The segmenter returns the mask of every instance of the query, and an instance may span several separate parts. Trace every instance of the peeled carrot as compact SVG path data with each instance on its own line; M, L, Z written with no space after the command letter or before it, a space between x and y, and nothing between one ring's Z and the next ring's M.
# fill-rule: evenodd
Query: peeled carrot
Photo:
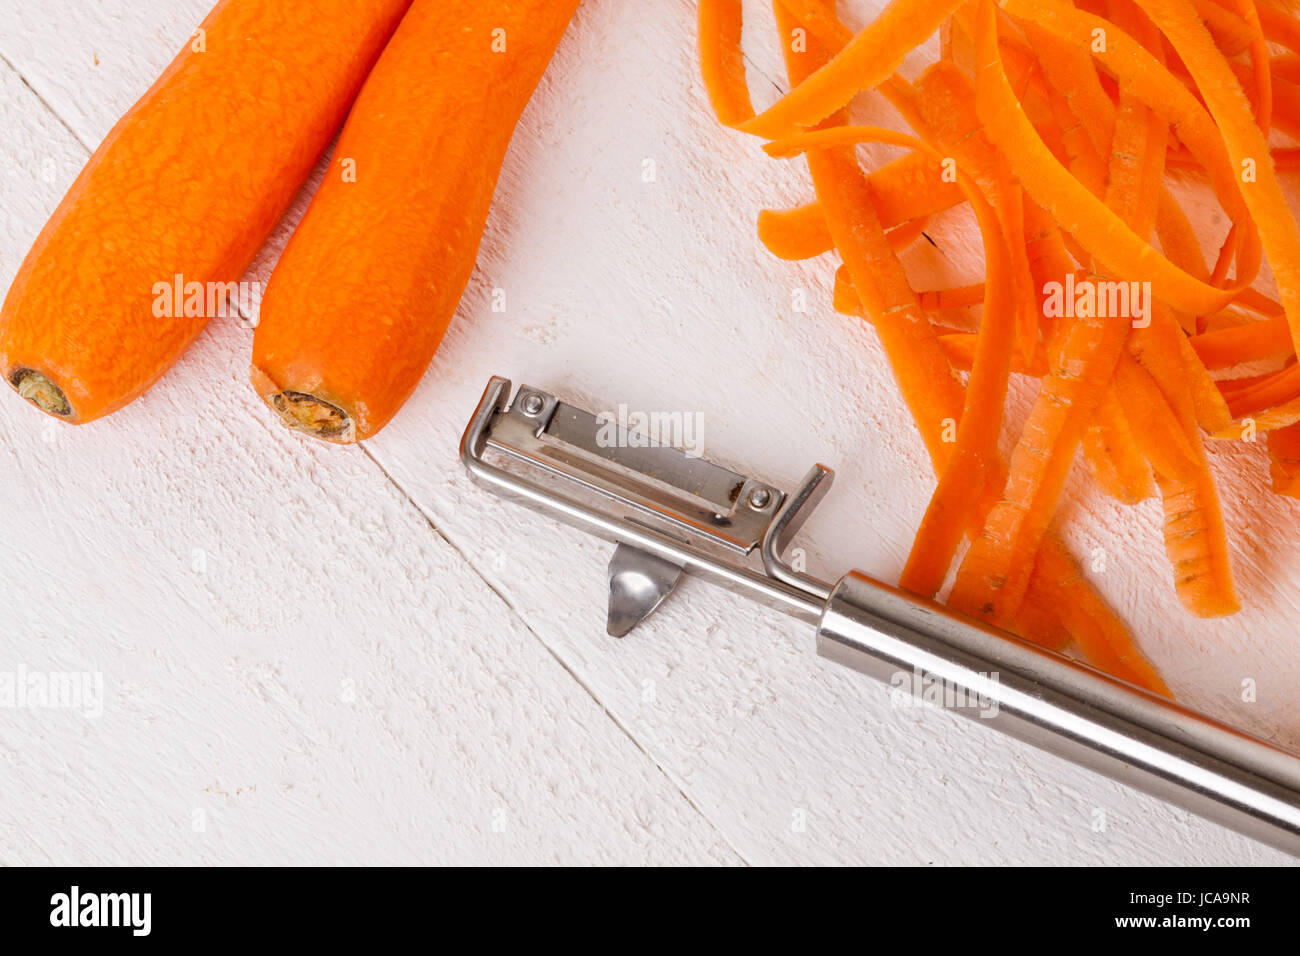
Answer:
M896 249L915 239L929 216L953 207L962 201L962 194L956 183L945 181L941 166L932 156L910 151L902 157L875 170L866 177L871 199L882 226L887 229L911 222L916 232L890 233ZM771 253L781 258L794 260L810 258L831 250L834 246L819 205L810 203L790 210L761 210L758 219L758 236Z
M1143 366L1126 354L1121 354L1115 369L1115 393L1139 448L1157 474L1184 481L1193 480L1197 470L1196 456L1190 440L1155 380Z
M893 0L872 24L860 32L832 59L765 111L738 124L738 129L769 138L792 135L825 119L846 105L856 92L876 87L893 73L906 53L937 31L940 24L963 0Z
M956 422L962 403L960 388L951 388L952 377L940 372L933 350L934 334L916 321L915 313L905 306L883 309L883 294L896 295L901 303L907 303L911 291L892 256L883 252L879 224L865 192L856 186L862 178L853 158L834 148L812 152L808 158L811 175L830 223L843 219L836 240L855 283L863 282L862 304L875 318L875 323L938 473L942 473L952 451L942 439L945 421ZM1125 659L1135 658L1145 665L1121 624L1078 577L1076 566L1055 541L1047 540L1038 554L1038 564L1043 570L1030 585L1038 605L1057 609L1040 613L1021 635L1049 646L1059 646L1060 628L1045 628L1044 623L1057 614L1068 616L1074 629L1101 634L1125 648L1117 653ZM796 82L825 60L823 51L811 39L803 59L791 50L784 51L791 78ZM1112 671L1160 693L1169 693L1154 675L1120 668ZM862 268L874 258L882 264L888 286L877 286L877 278ZM785 34L793 23L778 1L777 20ZM924 379L913 373L929 368L935 369L927 396ZM860 213L856 225L851 218L855 209ZM837 114L833 122L843 122L843 114Z
M388 422L418 384L454 313L473 266L500 167L516 123L576 10L579 0L532 0L507 4L485 4L468 0L416 0L372 71L339 138L334 164L283 254L268 287L254 339L252 381L259 395L293 428L334 442L352 442L371 436Z
M1202 433L1221 438L1267 436L1275 491L1298 495L1300 468L1300 231L1279 190L1276 169L1300 167L1300 150L1267 144L1270 129L1300 136L1300 55L1271 55L1269 41L1300 49L1300 21L1268 0L933 0L899 0L855 35L838 20L833 0L774 0L782 37L807 37L806 50L782 43L792 88L770 108L754 116L740 55L738 4L729 17L702 15L702 50L729 70L704 68L715 108L731 126L768 138L772 156L806 153L819 203L784 213L765 213L760 233L777 254L839 252L832 305L876 327L939 479L900 580L904 587L933 595L943 582L962 538L969 539L948 602L1051 648L1072 640L1097 666L1160 694L1169 690L1052 534L1062 489L1079 447L1104 492L1132 504L1159 492L1164 512L1164 542L1178 599L1198 617L1231 613L1239 608L1223 516ZM909 210L937 187L924 154L943 156L941 182L958 184L977 222L985 253L983 282L919 291L894 253L925 219L912 212L892 231L849 147L866 140L912 146L905 162L932 179L916 182ZM1170 167L1204 174L1230 223L1224 236L1199 237L1164 180ZM1006 463L996 449L1011 372L1040 378L1040 390ZM849 99L870 88L883 93L922 142L883 129L847 126ZM1085 297L1062 309L1063 289L1094 280L1131 282L1142 308L1113 317ZM940 55L912 83L893 72L901 59L937 27ZM1254 286L1266 259L1279 286L1277 303ZM1242 377L1248 363L1282 360L1281 371ZM944 222L925 233L942 254ZM1208 240L1218 252L1208 262L1201 245Z
M1253 170L1253 179L1242 184L1242 194L1260 233L1260 237L1278 285L1279 295L1289 321L1293 340L1300 347L1300 227L1292 216L1274 170L1265 135L1256 123L1242 90L1208 32L1189 7L1174 0L1136 0L1139 5L1164 32L1187 65L1219 129L1235 168Z
M996 228L1003 233L1008 253L1007 266L1014 312L1016 358L1025 365L1031 360L1037 341L1037 303L1025 247L1024 201L1021 189L1010 177L1008 165L978 130L972 106L973 91L968 80L956 69L941 61L926 70L914 88L896 75L882 87L882 91L914 129L926 136L975 181L996 215Z
M0 367L7 382L38 408L72 423L88 422L122 407L148 389L176 360L216 312L226 314L228 296L322 153L410 0L323 0L309 5L261 0L222 0L156 82L110 131L51 217L20 268L0 313Z
M1064 228L1115 275L1126 279L1151 281L1157 295L1177 308L1196 313L1216 311L1231 302L1237 289L1219 289L1177 267L1124 224L1122 220L1060 166L1024 116L999 62L981 65L981 73L987 76L981 113L993 137L1006 152L1024 187L1038 202L1053 213ZM1119 29L1080 12L1066 12L1055 6L1056 0L1007 0L1007 7L1042 19L1038 21L1051 29L1063 20L1072 34L1081 29L1088 38L1098 21L1109 28L1104 65L1123 55L1122 63L1133 67L1125 76L1155 78L1168 73ZM1174 122L1194 123L1199 137L1192 141L1204 144L1212 124L1193 100L1178 108ZM1220 188L1230 204L1235 182ZM1212 166L1221 173L1229 164L1217 160ZM1135 85L1134 94L1145 101L1145 89ZM1176 83L1162 87L1171 93Z
M1285 403L1300 397L1300 365L1291 365L1276 373L1266 376L1260 381L1246 388L1226 395L1230 412L1233 418L1240 418L1258 413Z
M1213 0L1191 0L1197 14L1213 37L1217 46L1228 56L1234 56L1249 48L1255 42L1264 38L1257 19L1253 22L1248 22L1246 18L1225 8Z
M986 519L984 533L975 539L958 572L950 601L958 609L1005 627L1012 627L1033 571L1034 557L1047 530L1074 454L1087 427L1086 423L1113 371L1128 330L1126 323L1106 322L1077 315L1062 336L1061 358L1049 372L1013 455L1004 495ZM984 96L991 86L1010 92L997 50L994 10L989 0L981 0L976 37L979 71L976 86L982 115L997 102ZM1142 126L1134 125L1135 134L1141 134Z
M945 572L974 515L980 495L988 479L987 466L996 454L1015 332L1010 258L996 216L972 180L959 173L958 181L976 213L984 240L987 271L984 318L951 456L943 470L902 577L902 586L918 593L933 594L942 585ZM861 142L880 142L906 146L942 159L942 153L936 147L907 136L872 127L837 127L773 142L766 148L773 156L791 156L802 150L849 146Z
M699 0L699 30L700 58L705 87L716 115L721 122L730 126L736 126L754 115L746 80L740 45L742 25L742 0Z
M780 258L788 260L801 260L815 257L833 249L834 243L826 226L824 215L819 203L813 202L788 210L760 210L757 222L758 237L768 251Z
M945 176L943 168L932 156L917 152L909 153L872 171L866 177L871 200L882 225L888 228L912 219L945 211L964 201L962 191L952 177Z
M1270 460L1270 473L1272 489L1276 494L1300 498L1300 424L1293 424L1267 433L1267 444Z
M1155 488L1151 467L1138 445L1133 429L1113 389L1103 394L1098 403L1095 420L1089 427L1083 438L1083 451L1094 478L1103 491L1124 504L1136 504L1154 494Z
M968 372L974 368L976 349L980 338L979 334L954 332L940 335L940 343L952 366L956 369ZM1035 355L1028 366L1016 357L1012 356L1011 371L1020 374L1029 375L1040 378L1047 373L1046 363L1041 354Z

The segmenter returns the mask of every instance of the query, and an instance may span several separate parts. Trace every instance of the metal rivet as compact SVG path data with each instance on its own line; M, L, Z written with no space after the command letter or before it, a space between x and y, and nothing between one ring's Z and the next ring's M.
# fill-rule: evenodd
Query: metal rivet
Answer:
M760 487L752 490L748 497L748 502L751 507L757 510L761 510L767 507L771 500L771 494L769 490L765 488Z
M544 407L545 403L542 397L535 393L530 393L523 399L522 408L525 414L533 416L540 414Z

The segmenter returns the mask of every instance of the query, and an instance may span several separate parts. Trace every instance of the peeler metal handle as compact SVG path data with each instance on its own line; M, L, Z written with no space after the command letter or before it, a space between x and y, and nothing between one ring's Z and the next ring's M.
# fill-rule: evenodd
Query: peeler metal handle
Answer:
M476 481L532 507L617 543L609 568L610 601L606 630L619 637L627 633L666 598L684 572L699 575L815 625L818 654L892 685L896 691L932 701L1259 840L1300 857L1300 757L1149 692L852 570L833 585L806 574L783 558L794 535L830 487L833 472L818 464L790 494L670 446L633 438L607 414L594 414L524 385L511 400L509 380L493 376L462 438L460 457Z

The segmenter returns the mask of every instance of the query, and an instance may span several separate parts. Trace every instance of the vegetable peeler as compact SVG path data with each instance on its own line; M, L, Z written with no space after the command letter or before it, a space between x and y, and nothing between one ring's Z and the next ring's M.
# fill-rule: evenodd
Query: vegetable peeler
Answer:
M968 717L1300 857L1300 757L1143 689L853 570L832 584L811 576L784 559L794 536L832 485L833 471L819 463L789 492L673 447L617 430L612 442L609 418L564 402L547 391L522 384L511 398L511 381L493 376L464 432L459 454L476 483L616 543L608 568L608 634L624 637L666 599L685 572L699 576L815 625L817 654Z

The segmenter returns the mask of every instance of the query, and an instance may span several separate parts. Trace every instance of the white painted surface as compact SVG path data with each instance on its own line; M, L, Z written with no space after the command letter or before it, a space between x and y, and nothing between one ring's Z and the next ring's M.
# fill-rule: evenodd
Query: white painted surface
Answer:
M715 127L695 76L693 4L588 0L511 145L476 274L445 344L415 398L387 430L360 450L317 445L272 423L245 382L250 332L234 323L214 325L151 393L116 416L77 430L57 425L9 395L0 395L0 670L97 670L105 675L104 715L0 710L0 863L242 862L1279 863L1282 855L945 713L891 708L885 690L814 657L810 629L693 580L626 641L603 636L604 567L611 547L501 502L467 482L454 456L460 429L492 372L547 387L590 405L704 412L708 455L785 484L819 460L837 467L837 488L804 534L812 569L830 575L851 566L894 579L929 492L920 449L871 332L828 309L832 262L778 263L753 238L756 210L806 197L800 165L768 162L750 140ZM1099 580L1185 701L1291 746L1300 745L1300 639L1293 624L1300 588L1297 504L1266 495L1260 448L1215 456L1236 490L1226 500L1247 612L1225 622L1195 622L1178 609L1159 542L1157 505L1121 510L1074 486L1072 540L1109 555ZM206 0L0 0L0 276L3 287L87 153L150 82L206 12ZM971 237L952 223L918 274L969 275ZM761 3L750 45L756 64L774 65ZM253 270L265 278L294 216ZM1258 681L1258 703L1240 703L1241 679ZM807 289L809 313L792 311L792 290ZM506 290L507 312L490 311L492 288ZM756 98L776 95L758 72Z

